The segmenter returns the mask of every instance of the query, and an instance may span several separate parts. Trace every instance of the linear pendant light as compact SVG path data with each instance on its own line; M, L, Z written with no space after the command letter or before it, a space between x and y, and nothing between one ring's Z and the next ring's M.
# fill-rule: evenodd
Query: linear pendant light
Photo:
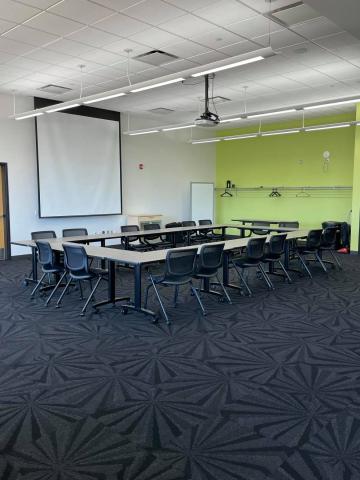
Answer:
M168 85L181 82L185 80L185 79L181 77L179 78L178 78L162 82L146 86L138 88L129 91L132 93L142 92L143 91Z
M137 132L133 132L127 134L130 136L144 135L153 133L157 133L161 130L154 129L152 130L143 131Z
M208 139L206 140L197 140L190 142L193 144L199 144L210 143L219 142L222 140L220 139Z
M298 111L294 108L290 108L292 109L288 109L280 111L268 112L256 114L252 114L247 116L247 118L251 119L252 118L265 117L270 116L274 116L288 113L292 113Z
M88 100L83 102L85 104L90 104L106 100L126 95L127 94L123 92L119 92L121 93L118 93L101 97L93 99Z
M37 117L44 114L42 113L44 112L37 112L39 113L34 113L28 114L21 116L15 118L15 120L21 120L30 118Z
M261 56L255 56L257 57L250 58L226 65L217 67L211 69L196 73L191 75L193 77L197 77L229 69L235 68L239 66L240 66L257 62L265 59L265 57Z
M237 117L235 118L220 120L220 123L228 123L238 121L243 119L243 117Z
M358 98L356 99L355 99L339 101L328 103L316 105L305 106L304 109L305 110L309 110L318 109L335 106L347 104L358 103L360 103L360 99Z
M245 135L236 136L228 137L224 137L223 140L227 141L236 140L240 140L245 139L254 138L258 137L258 134L249 134Z
M286 135L296 133L298 133L302 130L298 129L290 129L292 130L274 131L263 132L261 135L262 136L271 136L282 135Z
M77 107L81 106L80 105L79 103L76 103L74 104L62 106L59 106L52 108L48 110L46 110L46 113L51 113L65 110L70 109Z
M178 130L192 128L196 127L196 125L192 124L193 125L177 126L173 127L169 127L161 129L164 132Z
M317 131L333 129L350 127L353 124L349 123L346 123L342 124L335 124L331 125L331 124L327 125L308 127L306 127L305 130L307 132Z

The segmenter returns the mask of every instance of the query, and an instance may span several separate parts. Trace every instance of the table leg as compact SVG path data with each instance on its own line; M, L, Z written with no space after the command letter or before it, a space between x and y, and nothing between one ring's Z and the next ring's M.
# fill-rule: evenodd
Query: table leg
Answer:
M221 230L221 239L224 240L225 240L226 236L226 227L222 227Z
M93 305L93 308L98 308L102 306L110 304L115 305L116 302L123 301L127 301L131 298L128 296L120 297L116 297L116 290L115 292L116 280L115 275L116 271L115 266L115 262L111 260L108 260L108 298Z
M37 251L35 247L31 247L31 255L32 269L29 277L25 277L22 283L26 286L30 284L31 283L37 283L38 279L37 264L38 264L37 257Z
M156 313L148 309L142 308L142 264L137 264L133 266L134 278L134 300L132 303L128 303L123 306L123 313L126 314L129 310L133 310L143 314L152 316L156 318Z
M106 268L106 263L104 259L101 259L101 268L104 269ZM105 239L101 239L100 244L101 242L101 247L105 247Z
M242 288L238 285L233 284L229 282L229 262L231 253L227 251L224 251L223 258L223 283L224 287L226 287L234 289L242 292Z

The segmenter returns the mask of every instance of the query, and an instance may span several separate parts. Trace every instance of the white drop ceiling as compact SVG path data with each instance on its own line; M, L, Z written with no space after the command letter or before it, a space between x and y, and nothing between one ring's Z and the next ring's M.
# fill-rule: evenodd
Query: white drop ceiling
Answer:
M270 4L273 11L298 2L295 0L205 0L0 0L0 93L11 93L16 95L39 96L65 101L80 97L81 76L84 95L96 94L133 83L148 80L227 58L256 50L270 44L277 54L261 62L217 73L214 86L214 96L224 96L232 101L217 105L219 115L234 115L244 112L244 94L246 85L247 111L257 111L281 108L343 97L360 95L360 39L353 27L348 32L344 18L337 22L337 11L340 19L342 2L337 1L338 9L332 0L331 19L327 17L326 1L305 0L312 8L321 7L309 20L288 26L268 18ZM198 80L98 103L97 106L127 112L135 118L140 116L155 125L162 125L189 122L202 110L199 99L204 97L202 81ZM157 68L132 58L156 48L180 58ZM60 95L45 94L38 89L48 84L60 85L73 90ZM174 113L164 115L148 112L160 108L172 109ZM350 111L354 106L345 106L330 112ZM345 0L358 10L359 0ZM82 75L79 65L85 65ZM319 115L318 111L306 115ZM128 54L130 58L128 78Z

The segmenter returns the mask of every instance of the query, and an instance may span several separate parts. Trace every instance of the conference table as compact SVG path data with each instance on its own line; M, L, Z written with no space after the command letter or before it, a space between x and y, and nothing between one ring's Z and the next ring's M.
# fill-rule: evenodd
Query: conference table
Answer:
M108 270L108 283L107 298L100 302L94 304L94 309L109 304L114 304L119 301L129 298L127 297L116 298L116 264L132 266L134 279L134 285L133 302L122 305L124 313L129 309L149 315L155 316L155 313L142 307L142 277L143 269L151 264L165 261L168 250L164 249L141 252L131 250L111 248L105 246L96 246L88 243L102 241L104 241L109 238L118 238L119 233L115 234L102 234L74 237L47 239L54 251L59 252L63 252L63 243L81 243L89 257L99 259L107 262ZM229 280L229 260L234 251L241 251L251 239L250 238L237 238L224 241L223 280L226 287L239 289L239 286L231 284ZM289 242L294 239L303 238L307 236L309 230L291 229L287 229L287 238L285 252L285 267L289 267ZM36 245L34 241L30 240L25 240L21 241L12 241L13 244L31 248L36 258ZM222 228L225 233L227 227L232 229L233 225L224 225L220 226L214 225L210 229ZM210 293L219 293L210 290L209 284L206 284L204 290ZM160 230L145 231L146 234L159 234ZM202 244L197 244L196 248L200 249ZM186 231L187 227L181 227L182 231ZM194 248L194 246L180 247L183 248ZM193 228L191 230L198 230L200 227ZM37 263L32 265L37 269ZM172 230L179 231L180 227ZM165 229L166 233L172 229ZM37 272L33 271L37 279ZM131 232L132 236L134 236L134 232ZM140 233L136 231L136 236ZM266 237L269 239L270 235Z
M256 223L266 222L272 225L278 225L281 223L298 223L294 219L293 221L285 220L273 220L255 219L239 218L231 219L231 221L236 222L240 222L240 226L242 227L241 232L241 237L245 237L245 230L253 231L261 229L265 231L273 231L271 229L281 232L284 228L288 231L285 227L279 227L275 229L274 227L269 227L262 225L257 225ZM245 229L245 225L251 223L249 224L256 224L254 225L248 225ZM234 226L234 228L241 228L237 226Z

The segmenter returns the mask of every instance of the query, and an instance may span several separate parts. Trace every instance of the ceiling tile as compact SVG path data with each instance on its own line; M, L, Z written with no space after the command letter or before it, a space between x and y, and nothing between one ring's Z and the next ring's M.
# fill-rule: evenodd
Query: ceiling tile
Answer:
M270 44L273 49L278 49L306 42L300 35L294 33L287 29L284 29L271 33L270 40ZM267 34L262 36L253 38L253 41L260 43L266 47L269 43L269 35Z
M4 33L5 31L9 30L15 26L16 25L15 23L0 19L0 34Z
M347 56L356 50L360 45L360 41L356 38L346 32L340 33L319 38L316 41L317 44L339 55L345 55Z
M269 1L263 0L240 0L242 4L244 4L262 13L267 13L270 9L272 10L281 8L298 2L300 0L273 0L272 4L271 5Z
M90 0L91 2L105 6L118 12L121 12L127 8L140 3L146 0Z
M92 46L69 40L70 39L60 38L58 41L54 42L47 46L48 49L61 53L66 53L71 52L72 55L79 56L93 49Z
M284 74L284 77L300 82L310 87L315 87L329 84L334 83L334 79L316 70L309 68L310 69L299 70L295 72L291 72Z
M149 51L149 47L140 44L129 39L122 39L105 46L104 48L109 51L122 55L126 55L127 57L127 52L124 50L131 50L130 57L133 57Z
M2 64L8 62L17 58L15 55L11 55L7 53L3 52L0 51L0 64Z
M182 9L186 10L190 12L216 3L220 0L163 0L167 3L175 6Z
M250 52L256 50L260 49L259 45L247 40L243 40L243 41L221 48L218 50L228 55L233 56L239 55Z
M50 33L63 36L64 35L68 35L84 27L83 25L77 22L46 12L28 21L26 25Z
M167 21L183 15L186 13L184 11L179 9L160 0L146 0L139 4L133 6L125 10L124 13L129 16L153 25L158 25Z
M200 18L198 18L190 14L187 14L183 16L161 24L161 28L165 30L178 35L184 38L187 38L200 33L210 31L215 27L212 24Z
M278 24L260 15L257 15L245 20L227 25L227 29L242 36L247 38L252 39L259 36L265 35L269 35L269 30L270 33L278 31L283 29Z
M116 14L112 16L95 24L95 27L110 33L116 34L122 37L127 37L134 34L146 29L150 27L146 24L122 14Z
M73 57L70 56L59 52L55 52L48 49L43 48L41 49L36 49L27 54L27 57L43 62L51 64L59 64L66 61L68 59Z
M40 12L40 10L27 5L20 4L11 0L1 0L0 17L4 20L12 21L17 23L21 23L35 15Z
M68 36L67 39L83 43L93 47L103 47L114 42L118 40L119 37L110 33L90 27L86 27Z
M42 62L29 58L25 56L20 56L9 62L8 61L8 65L14 67L28 70L33 71L39 71L47 69L50 65L49 63Z
M72 69L67 68L57 65L52 65L51 67L46 70L46 72L50 75L59 76L57 77L72 78L70 79L76 78L79 74L79 73Z
M21 69L13 68L7 65L0 65L0 82L3 83L20 78L26 75L27 72Z
M190 57L189 56L189 60L201 65L205 65L214 62L228 58L229 58L229 56L224 54L224 53L217 51L212 51L204 53Z
M185 58L199 54L209 51L209 48L200 45L190 41L184 41L174 45L169 45L166 49L167 53L175 55L179 57Z
M125 57L121 57L121 56L114 53L99 49L93 49L80 56L82 59L87 60L103 65L111 65L111 64L119 62L125 59Z
M25 54L30 51L33 50L34 47L30 45L20 42L14 41L10 39L4 37L0 37L0 51L7 53L16 55L20 55Z
M78 21L84 24L90 24L105 18L115 13L111 10L87 1L88 0L65 0L57 5L49 9L49 12L74 20Z
M314 39L325 36L330 35L341 32L343 30L325 17L319 17L293 26L292 30L302 35L308 39Z
M54 35L22 25L21 25L16 28L5 34L4 33L4 37L8 38L35 46L40 46L45 45L51 42L56 40L58 37Z
M352 65L345 61L338 61L333 63L319 66L315 69L337 80L341 81L349 79L353 79L360 78L360 68L356 66Z
M182 39L179 37L163 30L154 27L143 31L129 37L129 40L132 40L141 44L156 48L180 42Z
M199 34L192 37L191 36L191 40L213 49L220 49L226 46L231 45L238 42L242 40L239 36L224 29L219 27L218 27L208 32L203 34Z
M234 21L234 19L243 20L251 17L255 15L254 11L247 7L239 3L235 0L222 0L215 3L200 9L194 11L193 13L198 16L216 24L222 26L228 25Z
M169 63L167 64L162 65L163 68L170 72L180 72L180 71L196 67L198 65L197 64L189 60L184 59L180 59Z
M323 49L309 42L303 44L282 48L278 50L283 55L301 64L314 67L320 65L333 62L337 60L337 57L327 52Z
M43 84L44 85L51 83L63 85L61 77L56 77L47 73L41 72L30 72L32 73L27 76L27 79L35 82L39 82Z
M21 4L30 6L35 7L42 10L46 9L58 2L60 0L15 0L16 2Z

